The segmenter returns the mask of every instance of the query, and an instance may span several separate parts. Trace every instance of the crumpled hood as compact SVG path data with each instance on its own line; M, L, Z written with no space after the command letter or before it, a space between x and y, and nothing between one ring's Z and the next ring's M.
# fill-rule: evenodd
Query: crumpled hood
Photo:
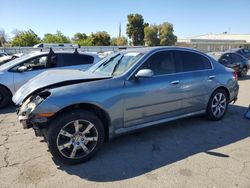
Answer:
M111 76L100 75L91 73L87 71L85 72L78 70L51 70L42 73L35 77L30 80L19 89L15 94L12 99L13 101L16 105L20 105L23 101L25 99L30 95L35 92L46 89L47 88L53 88L80 83L98 80L111 78Z

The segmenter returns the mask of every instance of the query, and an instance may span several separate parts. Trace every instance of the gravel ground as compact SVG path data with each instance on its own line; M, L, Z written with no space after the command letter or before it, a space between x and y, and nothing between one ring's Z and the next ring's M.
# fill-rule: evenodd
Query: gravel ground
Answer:
M234 105L230 105L227 114L223 120L218 122L211 122L202 117L196 117L177 121L143 130L132 134L128 134L118 138L105 145L101 151L91 160L83 164L74 166L66 166L54 161L51 155L48 151L46 143L40 138L35 137L33 130L23 130L22 126L18 123L15 113L15 107L10 107L0 111L0 187L88 187L193 187L250 187L250 120L244 119L243 114L245 113L250 102L250 75L243 80L240 80L240 90L239 99Z

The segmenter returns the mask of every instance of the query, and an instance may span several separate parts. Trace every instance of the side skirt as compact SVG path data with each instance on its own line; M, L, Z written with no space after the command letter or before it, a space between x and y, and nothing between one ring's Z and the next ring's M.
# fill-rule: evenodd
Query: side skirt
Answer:
M207 111L206 110L202 110L200 111L194 112L182 115L169 118L159 120L138 125L124 128L120 128L116 130L115 129L115 134L116 136L122 134L132 131L136 131L135 130L144 128L149 127L153 125L169 122L175 120L184 118L197 115L202 114L203 114Z

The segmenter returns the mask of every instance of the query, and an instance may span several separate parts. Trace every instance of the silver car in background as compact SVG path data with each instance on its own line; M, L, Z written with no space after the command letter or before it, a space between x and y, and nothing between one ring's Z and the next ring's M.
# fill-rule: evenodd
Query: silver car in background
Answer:
M237 75L233 70L222 65L207 55L195 50L175 47L164 47L160 48L147 48L126 50L107 57L84 72L75 70L63 71L48 71L36 77L20 88L12 99L19 106L18 117L24 128L33 128L37 136L44 136L50 150L54 157L67 164L74 164L84 162L95 154L101 147L104 142L124 133L146 127L199 114L206 114L210 120L220 120L225 114L229 103L237 99L239 87L237 80Z
M102 59L96 54L84 53L77 52L77 51L73 52L69 52L63 51L54 52L51 50L48 52L36 52L25 55L11 61L0 66L0 108L2 108L9 104L14 93L25 83L29 80L41 73L48 70L61 69L81 69L85 70Z

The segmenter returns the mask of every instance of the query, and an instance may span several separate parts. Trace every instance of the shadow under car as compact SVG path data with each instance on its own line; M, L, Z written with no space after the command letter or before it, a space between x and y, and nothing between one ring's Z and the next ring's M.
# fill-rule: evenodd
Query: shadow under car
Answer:
M171 122L141 130L134 133L121 136L107 144L103 148L94 158L82 164L73 166L66 166L54 160L59 167L58 168L69 174L78 176L78 177L98 182L106 182L122 180L132 178L141 175L191 156L198 153L204 152L209 155L226 158L230 157L229 155L208 151L225 146L246 138L250 136L250 131L249 120L244 118L244 114L248 108L235 105L230 105L227 113L223 120L215 122L206 120L204 117L194 117Z

